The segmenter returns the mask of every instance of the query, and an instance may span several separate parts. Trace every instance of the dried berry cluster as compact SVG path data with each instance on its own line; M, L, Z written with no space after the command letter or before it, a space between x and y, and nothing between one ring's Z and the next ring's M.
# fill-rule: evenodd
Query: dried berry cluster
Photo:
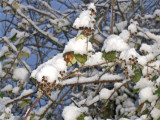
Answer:
M38 82L37 80L37 87L41 89L42 90L44 95L51 95L51 91L54 90L52 89L56 87L56 81L55 81L52 83L51 83L47 81L47 77L45 76L42 77L42 82Z
M56 79L53 83L48 82L47 80L47 76L43 76L42 78L42 82L38 82L37 80L37 84L36 84L38 88L40 88L43 92L44 95L51 95L51 92L53 89L62 87L62 85L58 83L56 83ZM60 71L60 75L63 77L65 75L65 71ZM59 82L61 79L59 76L58 78Z
M125 75L126 76L126 79L130 78L132 75L130 75L128 71L129 71L129 69L132 69L133 70L133 66L136 66L138 62L137 60L138 58L137 57L133 57L128 59L128 62L126 60L123 60L121 59L122 63L121 63L121 66L122 66L121 70L125 70L123 71L123 75ZM128 63L129 62L129 63Z

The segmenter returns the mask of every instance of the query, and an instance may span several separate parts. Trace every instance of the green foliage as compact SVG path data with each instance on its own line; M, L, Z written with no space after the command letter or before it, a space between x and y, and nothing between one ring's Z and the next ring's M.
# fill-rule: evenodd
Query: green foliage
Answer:
M135 93L135 94L139 92L139 89L135 89L134 88L133 93Z
M4 93L1 92L0 94L0 98L3 98L4 97Z
M19 59L21 59L23 57L27 58L31 55L29 53L22 51L21 52L19 55Z
M69 67L76 63L76 60L73 52L70 52L66 53L63 55L64 59L65 60L68 67Z
M102 57L104 57L106 61L113 62L116 60L116 51L113 51L106 53L104 50L103 53Z
M87 55L75 54L73 52L70 52L66 53L62 56L64 56L64 60L66 61L67 66L69 66L69 67L77 62L77 61L83 64L87 61Z
M157 94L160 98L160 86L154 93L155 96Z
M159 77L155 75L155 76L152 77L152 81L154 81Z
M75 57L77 61L83 64L84 63L87 61L87 55L75 54Z
M79 120L84 120L85 116L83 113L82 115L81 115L76 119Z
M87 37L83 34L80 34L80 35L76 37L76 40L82 39L82 40L86 38Z
M10 39L12 42L17 40L16 39L17 34L16 32L13 36L13 37L10 38Z
M6 56L4 55L0 57L0 61L2 61L6 59Z
M31 99L23 99L20 104L19 102L18 105L20 108L23 108L31 104Z
M143 104L140 104L137 112L139 113L137 114L141 114L141 111L144 105L144 103L142 103Z
M134 75L132 77L131 75L131 80L136 83L137 82L139 81L142 75L142 71L135 66L133 66L134 71Z

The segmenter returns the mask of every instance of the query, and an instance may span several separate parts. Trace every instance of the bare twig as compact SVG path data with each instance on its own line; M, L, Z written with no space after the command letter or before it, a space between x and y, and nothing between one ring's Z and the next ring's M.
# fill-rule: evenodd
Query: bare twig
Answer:
M114 34L113 29L113 22L114 24L113 16L113 12L114 4L114 0L112 0L111 6L112 4L111 15L111 27L110 25L111 29L111 34Z
M10 105L15 103L19 101L32 95L36 93L38 91L33 91L33 92L23 96L20 98L14 100L6 104L6 108L7 107Z

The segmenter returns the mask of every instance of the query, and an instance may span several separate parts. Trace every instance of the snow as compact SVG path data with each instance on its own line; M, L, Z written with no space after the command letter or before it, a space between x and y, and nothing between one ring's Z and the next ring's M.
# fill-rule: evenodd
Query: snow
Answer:
M140 103L142 103L146 101L147 100L150 102L154 101L157 97L156 95L153 95L153 91L152 87L146 87L142 89L141 89L139 93L140 101Z
M126 118L125 118L121 118L118 120L130 120Z
M158 120L159 117L160 119L160 109L156 108L155 108L151 111L151 115L153 118L153 120Z
M104 39L101 35L97 34L95 36L94 34L94 39L95 39L101 43L105 40Z
M29 94L34 92L33 89L29 89L27 90L23 90L23 91L19 97L17 99Z
M12 91L13 87L13 86L9 84L7 85L3 88L0 90L3 92L8 91Z
M88 9L93 9L96 13L96 8L94 4L95 3L91 3L88 5Z
M89 53L87 52L90 51L94 51L94 50L91 43L89 41L88 44L88 51L87 48L87 38L85 37L84 39L80 38L81 39L76 40L76 38L74 38L70 39L66 46L65 47L63 53L65 53L69 52L74 51L75 54L81 54L81 55Z
M66 80L61 82L61 85L65 85L70 84L80 83L85 81L86 82L92 82L98 79L98 75L93 76L88 78L86 77L80 77L77 79L76 77L72 78Z
M123 84L118 82L114 84L114 88L116 89L120 87L120 86Z
M144 88L148 86L149 87L153 87L154 83L146 78L141 78L136 84L134 87L136 89L140 89Z
M147 62L154 59L154 55L153 54L149 54L145 56L139 56L138 59L138 63L142 65L143 66L147 64Z
M111 90L104 88L98 93L100 94L100 98L101 100L104 99L106 100L107 99L110 97L114 90Z
M132 48L122 51L119 58L123 60L126 60L127 63L131 63L130 62L129 58L136 58L137 56L137 59L139 55L136 51L135 48Z
M160 17L160 9L156 9L154 13L154 16L156 16Z
M159 86L160 86L160 76L159 76L156 81Z
M28 71L24 68L18 68L18 67L14 69L13 74L13 79L20 80L22 83L28 81L29 77L29 75Z
M88 96L87 101L85 101L83 102L87 104L87 106L89 106L95 103L100 99L99 95L97 96L93 98L92 99L92 96L90 100Z
M89 28L94 29L94 23L92 22L95 22L94 18L96 17L94 15L90 15L93 13L89 10L90 8L93 9L96 13L96 7L95 9L94 3L92 3L88 6L88 10L82 11L78 18L77 17L74 23L73 22L73 27L77 29L81 28L79 27L84 27L85 29L85 27Z
M25 32L21 32L19 31L14 28L13 28L10 33L10 38L11 38L17 33L16 37L18 38L27 37L28 35L29 34Z
M100 64L105 62L105 60L102 56L102 52L98 52L88 57L86 63L85 61L85 65L95 65Z
M0 63L0 77L3 77L5 74L5 72L3 72L2 67L1 61Z
M151 74L152 76L157 75L159 75L156 70L155 72L154 69L159 70L160 62L160 61L156 60L158 61L153 62L148 64L148 66L144 66L142 70L143 75L146 76L147 74ZM149 66L151 67L148 67Z
M29 54L30 56L31 52L27 47L23 47L22 51Z
M137 33L138 22L136 21L132 21L131 19L131 23L128 27L128 30L133 34Z
M1 98L0 96L0 105L4 106L8 103L12 101L9 97L5 97Z
M38 72L35 77L37 81L41 82L42 81L42 77L45 76L47 77L47 81L51 83L52 83L58 79L58 74L59 74L56 68L52 66L48 65L47 65L43 67L38 71Z
M123 107L125 108L129 108L129 107L133 108L135 106L133 102L129 97L128 99L123 102Z
M104 42L102 49L102 51L105 51L106 53L112 51L123 51L129 48L128 44L126 42L125 43L123 39L116 35L110 35Z
M64 119L65 120L77 120L77 119L83 112L87 112L89 110L86 108L82 108L84 107L79 108L75 106L69 105L71 106L68 106L63 109L62 116Z
M14 52L18 53L17 48L13 45L15 44L13 44L9 41L7 37L3 37L3 39L9 46Z
M84 120L93 120L92 117L88 116L86 116L85 115Z
M12 4L14 0L9 0L8 3L8 4Z
M9 51L7 46L3 46L0 51L0 57L4 55L5 53Z
M20 17L22 17L28 21L28 23L32 25L32 27L34 27L37 31L46 36L54 42L57 46L62 47L63 45L62 44L58 42L58 38L54 37L49 31L45 32L47 31L44 31L37 26L34 21L33 21L23 14L20 9L17 9L16 13L17 11L17 15L18 13Z
M127 21L123 21L119 23L118 23L115 25L117 30L119 31L117 32L122 32L122 31L127 25Z
M12 93L17 94L18 94L18 93L20 89L19 87L15 87L12 89Z
M102 75L100 79L101 80L120 80L124 78L122 76L118 74L115 75L107 73L103 75Z
M152 47L151 46L144 43L143 43L140 48L140 51L144 51L150 53L152 52Z
M101 81L109 81L116 80L120 80L123 78L119 75L115 75L106 73L107 74L103 75L99 80L98 74L93 75L95 76L89 77L82 77L76 78L76 77L69 79L66 80L61 82L61 85L67 85L71 84L82 83L86 82L87 83Z
M126 42L129 40L130 36L130 34L128 30L124 30L118 35Z
M65 71L66 73L67 68L65 60L64 62L63 54L61 53L59 54L58 54L51 59L44 63L39 66L38 67L38 68L32 71L31 76L31 77L35 78L40 82L42 82L42 77L45 76L47 77L47 81L52 83L52 82L56 81L56 83L60 82L58 81L58 77L60 77L62 76L58 73L61 71Z

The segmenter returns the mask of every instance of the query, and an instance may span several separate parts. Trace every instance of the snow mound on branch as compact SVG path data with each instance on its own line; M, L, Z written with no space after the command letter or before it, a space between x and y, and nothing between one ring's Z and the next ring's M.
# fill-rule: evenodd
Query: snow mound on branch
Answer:
M136 84L134 87L135 89L139 89L140 87L140 89L144 88L148 86L148 87L152 87L154 83L146 78L141 78Z
M20 88L19 87L15 87L12 89L12 93L17 94L18 94Z
M155 10L154 15L155 16L156 16L160 17L160 9L156 9L158 10Z
M20 80L22 83L28 81L29 77L29 75L28 71L24 68L15 68L13 72L13 79Z
M87 112L88 110L88 108L84 107L79 108L75 106L70 106L72 105L68 106L63 109L62 116L64 119L65 120L76 120L83 112Z
M42 82L42 77L45 76L47 77L47 81L51 83L53 83L55 80L57 84L59 81L58 82L58 77L61 77L60 73L59 75L60 71L65 71L65 73L67 69L66 62L64 60L62 52L61 54L59 54L53 57L53 58L42 64L36 69L32 71L31 76L32 77L36 79L38 80L36 81Z
M124 30L118 35L126 42L129 40L130 36L130 34L128 30Z
M151 45L143 44L142 44L140 48L140 51L144 51L150 53L152 52L152 48Z
M143 88L141 91L140 89L139 95L140 99L140 103L142 103L146 101L147 99L149 102L153 102L157 97L156 95L153 95L153 91L152 87L147 87Z
M87 52L90 51L94 51L94 50L91 43L89 41L88 44L88 51L87 48L87 38L85 37L86 38L82 39L81 38L77 40L75 39L77 38L74 38L70 39L68 43L65 47L63 53L65 53L69 52L74 51L75 54L81 54L81 55L89 53Z
M94 54L89 57L85 63L85 65L95 65L100 64L105 62L104 58L102 57L102 53L100 52L98 52Z
M142 70L143 75L151 74L153 77L154 75L159 75L159 73L157 71L154 71L154 69L159 70L159 66L160 66L160 61L158 60L154 62L151 63L148 63L148 66L144 66L143 70ZM150 66L149 68L148 66ZM154 67L152 68L152 67ZM155 68L153 69L153 68Z
M81 27L85 28L85 27L89 28L94 29L94 24L93 24L95 21L95 15L92 15L92 14L91 10L88 10L90 9L93 9L96 13L96 8L94 4L95 3L90 3L92 4L89 4L88 8L89 9L81 12L81 13L78 18L77 18L73 24L73 27L77 29L79 29Z
M140 55L136 52L135 48L132 48L122 51L119 58L123 60L127 60L126 61L128 64L130 62L129 58L136 58L137 56L137 59Z
M116 35L112 35L108 37L104 42L102 49L102 51L105 51L106 53L112 51L123 51L129 48L128 44L120 37Z
M138 23L139 22L131 20L130 22L132 23L128 26L128 30L133 34L136 34L137 33L137 29Z
M160 110L156 108L154 108L151 112L151 116L155 119L153 120L158 120L159 117L160 119Z
M51 83L56 80L58 79L58 74L59 74L57 70L54 66L47 65L43 67L38 71L38 74L37 72L36 77L37 81L41 82L43 76L46 76L47 77L47 81Z
M115 90L111 90L104 88L100 91L99 95L100 93L100 97L101 101L103 99L108 99L113 92Z
M88 9L93 9L96 13L96 8L94 4L95 3L91 3L88 5Z
M0 63L0 77L3 77L5 74L5 72L3 72L1 62Z
M1 47L0 53L0 57L4 55L5 53L9 51L8 47L6 46L2 46L4 47Z
M88 11L83 11L80 15L75 21L73 25L73 27L79 29L79 27L85 27L89 28L94 29L94 26L92 22L93 21L95 20L91 17L90 18L91 11L87 10Z
M160 76L159 76L156 81L159 86L160 86Z
M12 91L13 87L13 86L9 84L10 85L6 85L2 90L1 88L2 93L4 91Z
M10 37L11 38L12 37L17 33L16 37L18 38L27 37L29 35L25 32L21 32L17 30L14 28L11 30Z

